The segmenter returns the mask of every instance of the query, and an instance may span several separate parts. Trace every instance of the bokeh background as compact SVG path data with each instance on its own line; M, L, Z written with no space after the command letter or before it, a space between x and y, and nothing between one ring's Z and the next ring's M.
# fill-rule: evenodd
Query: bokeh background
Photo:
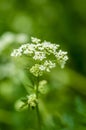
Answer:
M10 54L14 48L18 47L23 43L29 42L31 36L37 37L43 40L50 41L54 43L60 44L62 49L68 52L69 59L66 65L66 68L62 70L60 68L56 68L51 74L47 74L45 77L48 81L49 90L50 90L47 94L42 96L42 103L40 109L42 126L42 130L86 130L86 0L0 0L0 130L37 130L37 123L36 114L35 110L28 110L20 112L16 112L14 105L17 100L22 97L26 95L27 93L24 86L30 83L29 77L26 71L25 65L25 61L18 59L14 61Z

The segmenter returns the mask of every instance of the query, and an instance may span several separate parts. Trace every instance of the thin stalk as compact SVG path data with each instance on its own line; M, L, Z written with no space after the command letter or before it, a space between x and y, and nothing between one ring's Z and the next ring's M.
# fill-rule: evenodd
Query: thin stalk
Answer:
M38 104L37 102L36 106L36 110L38 123L38 130L41 130L41 122L39 109ZM38 101L38 87L39 81L39 77L37 77L36 90L36 97Z

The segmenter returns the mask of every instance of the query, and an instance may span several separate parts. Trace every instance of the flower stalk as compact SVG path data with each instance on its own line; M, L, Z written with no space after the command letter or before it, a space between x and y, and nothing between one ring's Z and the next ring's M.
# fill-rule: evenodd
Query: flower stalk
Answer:
M41 130L41 118L40 117L39 106L37 102L36 107L37 119L38 124L37 122L38 126L38 130ZM38 89L39 85L39 76L37 77L36 88L36 98L38 101L39 95Z

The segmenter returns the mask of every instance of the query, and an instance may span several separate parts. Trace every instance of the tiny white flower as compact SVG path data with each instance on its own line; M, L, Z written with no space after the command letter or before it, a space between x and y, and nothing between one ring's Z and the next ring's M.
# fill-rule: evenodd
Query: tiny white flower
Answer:
M36 45L36 49L39 51L44 51L44 48L42 44L40 43L39 43Z
M49 42L45 41L42 43L45 50L47 50L47 51L49 55L53 53L54 54L57 50L59 46L60 45L53 44Z
M23 55L22 54L21 50L15 49L11 54L11 56L15 56L15 57L19 56Z
M31 41L34 43L39 43L41 40L37 38L33 37L31 37Z
M27 48L27 44L24 44L19 47L24 50L25 49Z
M33 44L29 44L28 48L30 49L28 50L35 51L35 45Z
M56 64L49 60L48 62L47 59L44 63L44 67L45 66L47 70L50 69L54 68L56 65Z
M25 55L30 54L33 53L27 49L25 50L24 50L23 54L27 54Z
M36 51L34 56L33 59L36 60L40 60L41 61L46 58L45 53Z
M44 65L40 65L39 68L41 71L45 71L45 69L46 69Z

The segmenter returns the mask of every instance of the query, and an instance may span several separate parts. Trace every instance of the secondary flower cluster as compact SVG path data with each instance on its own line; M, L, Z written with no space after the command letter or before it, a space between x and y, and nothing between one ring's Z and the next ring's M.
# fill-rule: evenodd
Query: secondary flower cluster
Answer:
M52 68L55 68L56 67L56 63L60 65L62 69L63 67L64 69L65 64L68 59L67 52L65 52L61 50L59 50L59 45L57 44L53 44L49 42L45 41L41 42L41 40L33 37L31 39L31 43L24 44L19 47L18 49L14 49L14 50L11 54L11 56L17 57L20 56L25 55L29 57L32 57L33 60L36 61L36 65L35 63L30 69L30 72L35 76L37 77L43 75L44 72L50 72Z
M28 103L29 107L32 108L36 107L37 102L38 104L38 99L36 98L36 94L34 93L32 94L28 96L27 95Z
M21 100L17 100L15 104L15 108L17 111L21 111L28 108L29 106L30 109L34 109L39 102L39 101L36 94L36 86L34 86L34 90L33 93L30 94L25 97L20 99ZM47 81L45 80L43 80L39 82L38 87L38 92L41 96L42 93L42 95L47 93L49 90L48 86L47 85Z
M47 81L45 80L43 80L39 82L38 91L42 94L46 94L48 91Z

